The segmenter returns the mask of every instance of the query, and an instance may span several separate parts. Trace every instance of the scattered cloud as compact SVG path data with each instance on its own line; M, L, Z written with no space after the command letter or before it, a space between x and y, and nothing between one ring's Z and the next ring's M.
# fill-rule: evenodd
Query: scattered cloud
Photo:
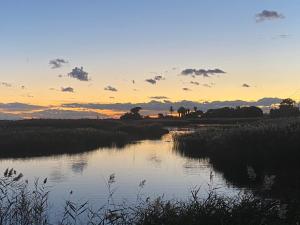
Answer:
M44 106L34 105L22 103L14 102L16 103L0 103L0 111L5 111L12 112L19 111L17 112L26 111L30 111L35 110L44 109Z
M248 84L245 83L241 86L245 88L249 88L252 87Z
M79 68L80 67L76 67L67 75L70 77L77 79L81 81L89 81L88 74L88 73L83 70L83 67Z
M203 84L203 87L212 88L212 85L210 84Z
M182 90L187 91L191 91L191 89L187 88L182 88Z
M102 114L92 111L81 111L71 110L51 109L48 109L44 110L31 113L25 114L23 115L30 118L52 119L84 119L82 118L91 119L102 118L107 117L103 114Z
M155 75L154 80L158 81L162 80L166 80L165 79L163 76L159 75L157 76L156 77Z
M146 79L145 81L149 83L154 85L155 84L159 81L164 80L166 79L162 76L160 75L156 75L158 76L154 76L154 78Z
M286 39L290 37L290 35L288 34L280 34L276 36L273 36L272 38L273 40L278 39Z
M259 22L263 22L269 20L284 19L285 17L284 15L276 11L263 10L263 11L257 14L256 15L256 21Z
M158 82L156 80L151 78L152 79L146 79L145 81L149 83L154 85L155 84Z
M63 92L69 92L73 93L74 91L75 90L71 87L64 87L66 88L62 87L61 90Z
M23 119L22 117L11 113L4 113L0 112L0 120L19 120Z
M119 91L115 88L109 85L110 86L105 87L104 90L109 91L115 92Z
M194 85L195 85L199 86L200 84L201 83L194 81L189 82Z
M279 35L278 36L278 37L282 38L285 39L283 38L288 38L290 36L287 34L281 34Z
M4 82L0 82L0 85L7 87L12 87L12 84L10 83Z
M50 65L52 69L61 68L63 65L68 63L69 62L61 58L56 58L58 59L54 59L49 61L49 65Z
M182 75L188 76L186 75L194 76L198 76L209 77L214 75L225 74L226 72L220 69L207 69L209 70L203 69L186 69L181 72L181 76Z
M149 99L161 100L170 99L168 97L164 96L152 96L148 98L151 98Z

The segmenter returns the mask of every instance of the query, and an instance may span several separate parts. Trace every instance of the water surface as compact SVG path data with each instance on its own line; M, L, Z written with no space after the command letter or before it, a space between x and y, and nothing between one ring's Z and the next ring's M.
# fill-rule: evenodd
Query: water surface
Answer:
M186 158L180 155L173 150L172 134L181 131L171 131L170 134L163 136L161 140L147 140L128 145L124 148L120 149L114 148L103 148L80 154L45 157L38 157L26 159L10 159L1 160L0 170L4 171L7 168L15 168L18 172L22 172L27 179L32 182L37 178L43 179L48 177L51 192L50 199L53 208L58 209L62 202L69 198L69 192L73 190L72 198L81 201L88 200L93 205L100 206L106 202L108 194L106 182L110 174L115 174L116 178L116 182L113 186L117 188L114 198L117 202L125 199L130 202L135 200L139 189L139 184L142 180L146 180L146 184L141 192L144 196L157 197L162 195L166 198L187 199L190 195L190 190L196 187L201 187L200 195L206 195L209 184L215 187L219 187L218 191L227 195L237 194L240 190L227 184L222 175L214 171L208 160L203 160Z

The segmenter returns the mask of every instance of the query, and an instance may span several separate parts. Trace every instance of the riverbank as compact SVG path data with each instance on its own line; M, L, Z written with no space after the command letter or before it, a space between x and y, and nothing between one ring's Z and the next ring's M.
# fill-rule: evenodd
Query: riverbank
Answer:
M157 139L169 132L161 124L155 123L140 124L124 122L117 120L35 120L25 120L21 121L0 121L0 158L10 158L23 157L42 156L71 153L75 153L87 151L102 147L122 147L127 144L140 140L147 139Z
M186 157L197 158L208 158L210 162L216 170L222 173L226 180L239 187L250 188L264 195L264 184L265 180L270 178L272 185L271 196L281 198L293 198L298 201L300 198L300 168L299 164L300 156L300 119L277 119L266 121L229 127L225 127L205 128L191 134L178 135L174 137L176 143L175 148L180 154Z

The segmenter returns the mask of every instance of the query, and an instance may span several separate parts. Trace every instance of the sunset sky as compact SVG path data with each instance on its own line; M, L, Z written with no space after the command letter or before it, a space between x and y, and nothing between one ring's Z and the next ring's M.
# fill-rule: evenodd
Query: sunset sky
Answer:
M300 100L300 30L299 1L265 0L249 0L245 1L231 0L222 1L218 0L152 0L108 1L92 0L86 1L72 0L28 1L2 1L0 5L0 52L1 67L0 84L0 103L18 102L45 106L69 103L133 103L167 99L171 101L189 100L194 101L255 100L265 97L293 97Z

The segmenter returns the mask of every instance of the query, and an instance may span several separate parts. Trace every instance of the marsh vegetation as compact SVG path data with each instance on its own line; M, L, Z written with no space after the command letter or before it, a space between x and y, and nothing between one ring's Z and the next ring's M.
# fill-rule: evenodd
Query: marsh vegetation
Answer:
M22 157L41 156L57 154L82 152L95 149L101 147L109 147L111 146L120 147L138 140L145 139L154 139L159 138L164 134L169 132L159 124L151 123L143 124L129 123L112 120L27 120L21 121L2 121L0 124L0 158Z
M213 187L208 192L207 197L201 198L198 194L199 188L192 189L189 199L179 201L175 199L171 200L166 200L162 197L152 199L143 197L141 193L146 181L141 181L137 195L137 200L134 205L124 202L120 204L114 202L115 185L116 179L114 174L110 175L107 180L107 203L96 209L91 206L88 201L78 202L73 195L72 190L66 199L65 204L60 207L60 213L54 218L49 216L51 202L48 199L51 194L46 178L42 180L35 180L33 187L23 178L23 174L17 172L13 169L7 169L4 174L0 179L0 221L2 225L48 225L52 224L67 225L85 224L116 225L216 225L224 224L225 225L252 225L256 224L279 225L297 224L300 219L289 212L288 207L280 201L263 198L258 198L249 193L244 193L231 198L217 194Z
M263 186L265 179L272 178L274 184L271 191L267 194L273 197L285 199L292 199L299 202L300 196L300 168L299 164L300 154L300 119L278 119L276 120L268 120L247 124L237 125L229 127L225 127L205 128L191 134L177 135L174 137L175 141L175 150L185 157L198 158L207 158L216 170L221 172L228 181L235 185L242 187L250 188L259 194L264 196L264 190Z

